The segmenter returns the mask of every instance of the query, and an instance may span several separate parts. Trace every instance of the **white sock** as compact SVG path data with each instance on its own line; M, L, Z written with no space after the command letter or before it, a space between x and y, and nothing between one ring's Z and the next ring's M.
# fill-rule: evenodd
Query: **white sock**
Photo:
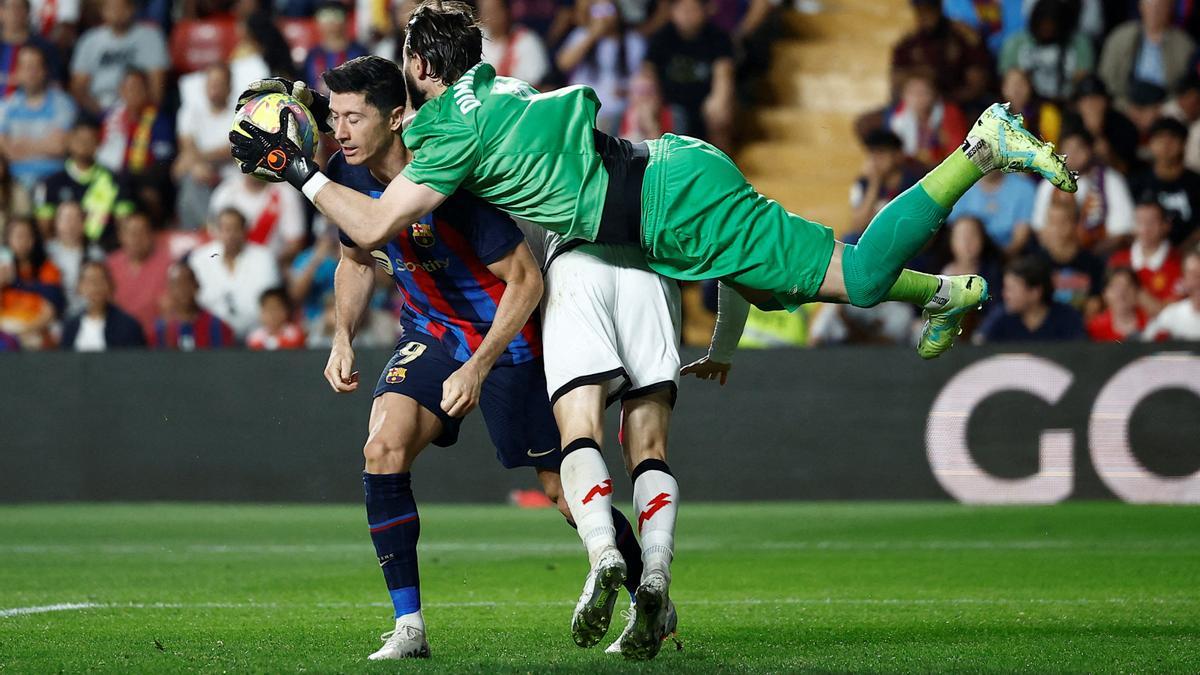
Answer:
M582 439L586 443L565 456L560 467L560 476L564 495L567 500L580 537L587 550L590 563L594 567L600 554L609 547L616 548L615 529L611 516L612 496L612 480L598 448L590 439Z
M423 632L425 631L425 625L421 609L415 612L409 613L401 616L396 619L396 628L399 629L405 626L411 626L418 629Z
M634 472L634 504L638 517L638 525L643 553L644 575L653 571L662 573L670 580L670 565L673 558L674 534L679 495L678 483L670 473L666 464L656 460L646 460Z

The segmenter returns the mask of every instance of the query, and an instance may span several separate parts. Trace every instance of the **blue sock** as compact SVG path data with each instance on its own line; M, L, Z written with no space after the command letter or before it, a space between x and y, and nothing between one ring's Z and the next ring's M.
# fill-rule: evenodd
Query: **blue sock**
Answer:
M619 509L612 507L612 517L616 533L615 537L618 549L624 558L627 566L627 576L624 585L631 595L635 592L640 583L643 568L641 547L629 521Z
M396 618L421 610L417 556L417 546L420 530L420 522L411 486L411 474L407 472L395 474L372 474L363 472L363 481L367 518L371 536L394 607Z

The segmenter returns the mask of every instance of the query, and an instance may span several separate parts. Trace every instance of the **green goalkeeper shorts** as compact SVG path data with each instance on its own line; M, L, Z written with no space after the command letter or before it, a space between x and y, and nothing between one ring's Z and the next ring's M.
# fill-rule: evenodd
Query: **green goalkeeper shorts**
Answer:
M642 241L649 266L661 275L684 281L724 279L746 287L772 293L779 306L791 311L816 298L832 255L834 240L832 229L793 214L756 191L729 157L710 144L694 138L665 134L661 139L649 141L650 155L642 186Z

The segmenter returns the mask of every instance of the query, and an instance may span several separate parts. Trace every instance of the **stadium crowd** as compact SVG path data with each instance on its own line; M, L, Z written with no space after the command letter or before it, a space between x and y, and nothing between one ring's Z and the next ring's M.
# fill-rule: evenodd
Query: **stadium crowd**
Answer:
M336 231L293 189L244 177L232 163L226 138L237 93L255 79L277 75L319 84L321 72L367 52L398 59L410 0L0 0L0 349L281 349L329 346L332 328L332 288L339 247ZM993 99L1009 100L1036 132L1058 143L1082 177L1077 195L1068 197L1022 175L994 174L966 194L937 241L913 264L924 271L983 274L999 299L973 332L976 340L1200 338L1200 51L1200 3L1162 0L912 0L917 28L895 46L891 73L894 101L857 121L868 158L851 192L851 241L881 207L957 146L973 118ZM568 84L591 84L603 102L599 127L636 141L671 132L700 136L732 151L739 110L755 105L780 26L778 0L475 0L486 38L483 57L499 71L549 89ZM868 311L842 306L821 311L808 329L808 343L910 341L914 317L887 304ZM394 343L399 298L381 274L370 319L358 338L367 347ZM813 12L821 5L807 0L795 5Z
M1056 191L1048 182L1027 174L991 173L962 197L938 237L913 265L930 273L979 274L989 282L995 302L966 328L975 342L1047 340L1200 340L1200 91L1200 3L1163 0L911 0L916 27L893 47L890 77L894 99L884 107L859 118L855 126L868 154L861 174L851 188L852 242L882 206L912 185L932 166L956 149L972 121L993 100L1007 101L1033 131L1056 143L1080 178L1076 195ZM866 341L908 341L912 326L906 308L887 304L871 310L840 309L825 324L834 324L833 335ZM815 329L810 342L824 337Z

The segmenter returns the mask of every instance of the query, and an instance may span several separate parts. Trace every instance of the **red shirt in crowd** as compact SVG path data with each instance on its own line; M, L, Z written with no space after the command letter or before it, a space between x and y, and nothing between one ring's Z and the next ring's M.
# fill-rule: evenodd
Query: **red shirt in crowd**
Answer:
M296 324L288 323L276 334L269 333L267 329L261 326L252 331L247 338L246 345L250 350L271 350L302 349L305 345L305 334Z
M1108 264L1110 268L1129 267L1135 270L1142 287L1157 299L1168 303L1179 298L1179 285L1182 275L1182 259L1177 250L1170 248L1147 257L1134 256L1132 247L1113 253Z
M1086 328L1091 340L1097 342L1119 342L1127 339L1129 335L1123 335L1117 332L1113 325L1111 309L1107 309L1088 320ZM1147 318L1142 309L1136 308L1137 332L1143 331L1147 323Z

